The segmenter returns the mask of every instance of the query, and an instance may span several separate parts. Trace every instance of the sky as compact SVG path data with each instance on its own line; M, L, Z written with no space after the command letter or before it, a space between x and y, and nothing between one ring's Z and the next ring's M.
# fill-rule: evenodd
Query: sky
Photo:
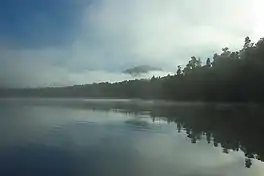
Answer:
M243 43L245 37L250 36L254 42L264 36L264 13L262 9L264 2L260 0L192 0L185 1L179 0L22 0L0 0L0 87L27 87L62 86L106 81L113 82L134 78L129 75L122 73L125 69L142 65L147 65L160 68L164 71L149 72L142 77L149 77L153 75L160 76L174 73L179 65L185 65L191 56L198 56L203 59L211 56L226 46L232 49L238 49Z

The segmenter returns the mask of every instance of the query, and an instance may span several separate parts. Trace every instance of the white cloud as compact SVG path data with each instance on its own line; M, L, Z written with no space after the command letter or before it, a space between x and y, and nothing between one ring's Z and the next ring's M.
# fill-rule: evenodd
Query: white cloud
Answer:
M126 1L118 0L112 1L102 0L101 4L90 7L97 10L87 10L86 26L92 26L98 31L96 36L103 40L103 45L110 47L112 52L123 52L123 55L134 56L136 63L138 58L144 62L155 64L160 64L166 66L180 62L186 63L182 59L193 54L201 54L209 50L218 50L227 45L231 47L236 47L240 45L246 35L253 35L252 22L255 1L241 0L226 1L209 0L197 1L199 0L186 1L164 0L166 1L154 0L144 0Z
M22 52L14 51L6 54L8 60L4 61L2 59L2 64L0 66L0 80L1 86L18 87L31 87L54 86L65 86L77 84L87 84L97 82L113 82L126 80L134 78L127 74L125 74L120 71L109 71L101 69L96 69L92 70L86 69L86 66L77 65L79 63L75 63L68 57L64 57L65 55L62 51L62 53L56 50L45 50L45 52L41 51L35 53L35 51L20 51ZM159 76L163 76L169 74L169 72L159 71L155 71L136 77L139 78L149 78L153 75ZM72 62L76 65L65 65L68 61L68 63ZM59 59L54 58L50 59L50 56L55 56ZM66 60L61 60L63 58Z

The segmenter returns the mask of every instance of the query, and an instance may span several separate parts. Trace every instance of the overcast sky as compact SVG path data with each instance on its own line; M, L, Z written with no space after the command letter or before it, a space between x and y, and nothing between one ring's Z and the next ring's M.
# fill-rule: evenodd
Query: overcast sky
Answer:
M242 45L245 36L249 36L255 41L264 35L264 13L262 9L264 1L260 0L190 0L186 1L180 0L22 0L0 0L0 86L19 87L58 86L89 83L103 81L117 81L132 78L128 75L122 74L122 70L139 65L148 65L162 68L164 72L149 73L148 77L153 74L160 75L167 74L175 71L178 64L185 64L192 55L204 57L211 56L225 46L235 49Z

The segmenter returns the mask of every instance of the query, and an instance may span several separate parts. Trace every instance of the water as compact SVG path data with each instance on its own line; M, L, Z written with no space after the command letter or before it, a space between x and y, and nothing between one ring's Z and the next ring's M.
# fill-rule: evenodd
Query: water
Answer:
M261 135L256 126L249 128L253 125L246 121L246 117L250 115L256 118L264 114L260 107L239 105L235 106L229 105L207 105L199 103L190 104L186 103L174 103L131 100L92 100L70 99L1 99L0 107L0 175L41 175L49 175L60 176L77 175L102 176L107 175L120 176L216 176L264 176L264 165L261 160L263 155ZM246 124L250 126L242 129L241 124Z

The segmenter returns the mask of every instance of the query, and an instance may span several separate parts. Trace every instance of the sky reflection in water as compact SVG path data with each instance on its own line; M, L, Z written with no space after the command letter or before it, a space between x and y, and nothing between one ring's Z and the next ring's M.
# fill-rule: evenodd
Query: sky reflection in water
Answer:
M158 116L157 110L161 114L171 112L164 107L159 109L155 108L157 112L151 111L146 111L140 114L142 106L137 106L136 110L134 105L122 110L113 110L107 107L87 105L83 109L83 106L55 106L52 102L28 104L26 103L13 103L12 105L1 101L0 112L0 127L1 131L0 135L1 139L0 144L0 175L120 175L156 175L213 176L217 175L236 176L263 175L264 171L264 164L260 161L255 159L251 159L252 165L249 169L245 167L245 154L240 149L238 152L231 150L227 150L228 154L224 153L220 141L218 147L213 147L214 139L208 145L208 136L203 135L192 137L196 133L187 128L185 124L190 124L190 111L186 112L184 118L173 118L179 120L178 124L174 123L177 120L167 120L165 116ZM184 116L184 114L177 113L173 116ZM194 107L192 114L196 112ZM186 122L181 120L186 118ZM149 110L146 106L145 110ZM198 122L198 126L202 127Z

